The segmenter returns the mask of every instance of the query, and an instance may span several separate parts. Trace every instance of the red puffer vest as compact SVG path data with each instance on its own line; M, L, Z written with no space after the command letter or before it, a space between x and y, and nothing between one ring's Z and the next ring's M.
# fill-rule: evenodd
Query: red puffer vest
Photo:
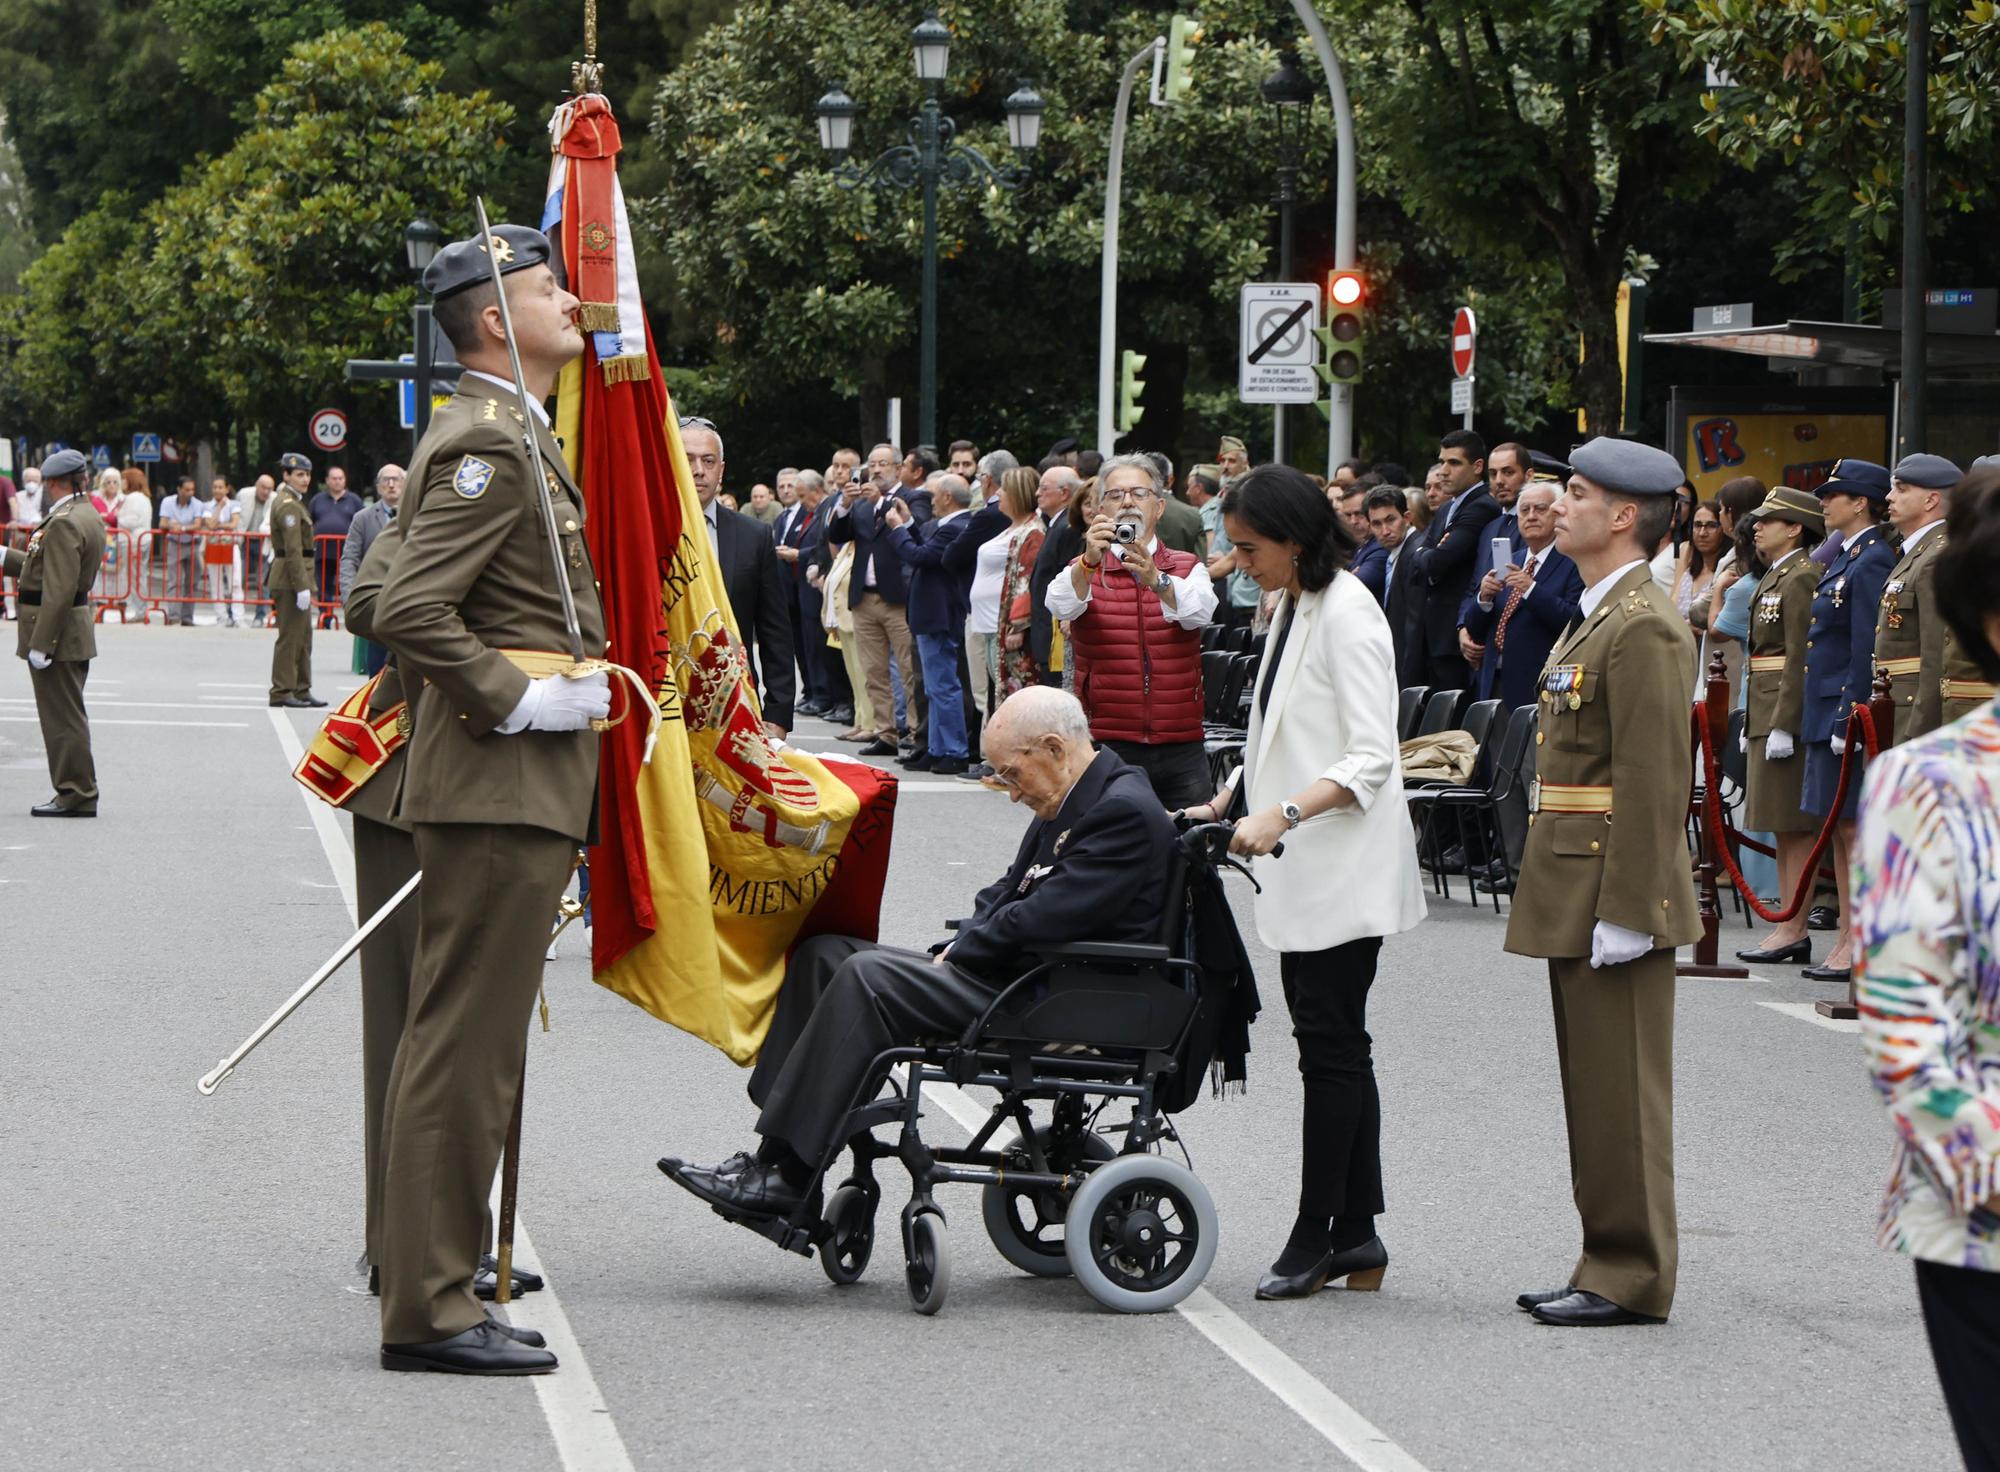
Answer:
M1159 598L1109 557L1092 577L1090 607L1072 623L1069 646L1075 661L1075 692L1088 713L1094 738L1161 744L1202 741L1204 705L1199 632L1174 625L1163 616ZM1154 560L1163 575L1184 578L1198 563L1193 555L1159 546Z

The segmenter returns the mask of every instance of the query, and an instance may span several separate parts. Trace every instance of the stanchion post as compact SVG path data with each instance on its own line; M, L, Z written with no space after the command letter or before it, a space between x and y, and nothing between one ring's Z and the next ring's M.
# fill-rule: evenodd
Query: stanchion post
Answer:
M1874 674L1867 709L1873 727L1874 747L1865 754L1871 758L1893 742L1894 704L1889 675L1878 669ZM1836 1020L1859 1020L1856 980L1862 963L1858 938L1849 937L1853 952L1850 959L1849 978L1844 1001L1817 1001L1814 1008L1821 1015ZM1859 724L1850 720L1850 726Z
M1717 879L1721 867L1719 849L1723 836L1708 822L1700 796L1691 796L1691 811L1698 840L1694 863L1699 912L1704 929L1695 946L1693 961L1676 965L1676 975L1717 979L1748 979L1748 969L1738 964L1719 962L1719 933L1721 917ZM1728 734L1731 693L1725 660L1719 651L1711 655L1702 702L1694 706L1692 718L1706 729L1710 749L1719 752ZM1697 790L1705 785L1706 777L1701 764L1701 744L1697 736L1692 752Z

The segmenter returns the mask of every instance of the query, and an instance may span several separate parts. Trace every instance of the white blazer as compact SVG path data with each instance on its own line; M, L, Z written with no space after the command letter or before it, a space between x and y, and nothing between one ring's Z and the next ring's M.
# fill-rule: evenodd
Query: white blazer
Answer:
M1353 792L1355 803L1307 820L1285 838L1283 856L1255 859L1255 874L1264 891L1254 899L1258 933L1265 944L1284 953L1322 950L1364 937L1393 935L1416 926L1427 914L1412 829L1404 797L1396 722L1398 698L1390 627L1381 608L1360 580L1343 571L1323 590L1301 595L1280 661L1261 668L1246 743L1246 812L1264 811L1303 792L1315 779L1328 778ZM1266 685L1271 688L1266 713L1257 712Z

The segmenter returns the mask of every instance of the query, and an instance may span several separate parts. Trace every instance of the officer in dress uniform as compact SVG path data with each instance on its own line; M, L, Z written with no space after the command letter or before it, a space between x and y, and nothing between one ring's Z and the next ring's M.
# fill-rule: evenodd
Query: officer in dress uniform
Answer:
M83 696L90 663L96 652L88 589L102 566L106 535L103 519L93 508L87 495L88 461L79 451L62 449L41 464L44 514L24 549L7 548L0 570L18 579L17 655L27 660L54 796L29 810L36 817L95 817L99 797Z
M1890 476L1886 467L1854 459L1841 459L1818 491L1827 526L1843 535L1841 548L1817 579L1807 643L1803 729L1806 769L1800 806L1821 821L1834 809L1852 707L1869 701L1872 685L1875 617L1895 555L1884 531ZM1861 754L1857 749L1833 839L1834 865L1840 904L1837 942L1824 964L1806 965L1803 976L1815 981L1846 982L1851 962L1849 850L1862 780Z
M313 696L311 689L313 550L313 523L303 498L312 476L312 463L302 454L287 453L280 457L281 483L270 507L267 582L277 628L269 702L273 706L304 708L324 706L326 702Z
M1895 711L1893 745L1936 729L1943 721L1943 683L1947 627L1936 602L1931 580L1936 557L1943 545L1946 496L1960 478L1956 465L1938 455L1916 454L1904 457L1893 469L1888 516L1901 537L1901 553L1884 586L1879 609L1874 654L1876 669L1889 675Z
M1807 647L1815 587L1822 568L1809 554L1825 537L1822 503L1811 493L1779 485L1756 510L1755 545L1767 568L1753 596L1748 648L1744 742L1748 752L1744 828L1774 834L1781 901L1795 893L1820 822L1801 808L1805 768L1801 733L1804 721ZM1755 946L1737 951L1739 959L1754 962L1809 962L1812 954L1807 917L1803 910L1791 920L1780 924Z
M1563 1287L1521 1294L1516 1303L1543 1324L1586 1327L1660 1322L1671 1307L1678 1265L1672 1149L1672 1043L1676 948L1701 934L1685 835L1685 777L1691 761L1687 692L1694 686L1696 651L1687 623L1652 580L1648 561L1667 535L1684 471L1667 452L1631 442L1598 437L1575 450L1566 491L1554 506L1557 548L1574 560L1585 582L1579 619L1552 649L1542 674L1537 735L1538 777L1506 950L1548 959L1575 1200L1583 1225L1583 1253Z
M383 1367L474 1374L536 1374L556 1368L555 1355L511 1338L488 1320L476 1297L486 1201L521 1078L528 1025L552 922L578 847L593 831L599 743L590 723L609 714L606 676L529 675L516 662L524 649L570 656L556 567L568 579L586 657L605 652L604 621L583 536L584 503L549 432L542 403L562 365L582 352L577 303L549 271L549 241L537 230L504 226L442 250L424 275L437 317L465 369L456 396L435 417L408 476L399 547L372 608L371 635L425 681L392 817L411 826L423 878L409 1004L388 1097L380 1263ZM529 400L516 395L490 272L496 261L503 275ZM543 494L552 500L559 544L552 550L544 529ZM524 434L539 442L547 479L541 485Z

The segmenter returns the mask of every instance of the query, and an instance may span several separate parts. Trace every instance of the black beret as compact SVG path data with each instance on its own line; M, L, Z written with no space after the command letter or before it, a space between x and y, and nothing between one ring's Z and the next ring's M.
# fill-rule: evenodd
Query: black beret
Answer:
M491 279L491 267L484 242L477 235L445 246L425 270L422 283L434 300L442 300L453 294ZM551 242L540 229L501 223L492 227L493 253L502 275L548 263L551 255Z

